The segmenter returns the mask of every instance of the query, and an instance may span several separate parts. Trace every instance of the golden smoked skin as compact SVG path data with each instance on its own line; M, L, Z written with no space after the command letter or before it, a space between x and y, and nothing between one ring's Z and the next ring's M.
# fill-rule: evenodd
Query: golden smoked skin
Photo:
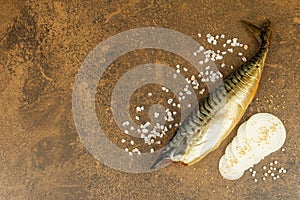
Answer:
M201 101L199 103L199 107L192 112L182 124L173 138L163 149L160 155L156 161L152 166L151 169L155 169L159 166L172 162L182 162L188 165L191 165L199 161L212 151L219 147L221 143L239 122L255 95L262 75L264 64L268 50L270 34L271 34L270 22L267 20L261 28L246 22L247 27L252 31L254 35L261 44L259 50L253 58L244 64L225 79L224 79L222 84L218 85L210 95Z
M194 164L199 161L203 158L209 153L219 147L221 143L229 134L240 120L244 114L248 106L252 101L255 95L258 88L259 82L262 74L266 51L263 58L260 63L256 63L257 67L255 67L249 72L247 76L242 79L236 86L236 90L229 92L226 96L226 103L224 107L215 113L207 127L205 134L207 136L212 136L217 139L203 136L200 142L201 145L189 145L185 152L182 156L178 156L178 159L175 158L173 161L179 161L184 163L190 165Z

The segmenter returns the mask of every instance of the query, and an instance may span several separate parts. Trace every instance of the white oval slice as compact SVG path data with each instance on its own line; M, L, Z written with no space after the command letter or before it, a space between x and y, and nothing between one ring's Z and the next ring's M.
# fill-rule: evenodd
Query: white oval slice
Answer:
M243 123L239 128L236 136L233 140L226 148L225 153L221 158L219 162L219 170L221 174L225 179L232 180L236 180L242 176L247 169L260 162L264 157L277 150L281 148L285 141L286 137L286 131L281 121L275 116L271 114L265 113L260 113L252 116L248 121Z
M235 164L235 168L242 170L242 169L245 170L252 166L253 162L251 159L244 159L245 155L246 157L247 151L251 148L248 145L242 146L239 144L237 137L235 137L232 142L231 144L232 152L235 158L237 158L238 162L236 163Z
M238 129L237 134L236 138L237 136L237 140L240 146L245 147L249 146L246 141L247 140L246 135L246 123L248 122L244 122L243 125L242 123Z
M231 180L236 180L243 176L244 172L244 170L238 171L240 170L234 170L230 167L229 167L227 163L224 155L223 155L220 160L219 163L219 171L223 177L224 179Z
M252 116L247 122L246 127L247 143L252 147L254 152L261 155L265 156L279 149L284 143L286 136L286 132L284 127L282 123L278 118L271 114L267 113L260 113Z

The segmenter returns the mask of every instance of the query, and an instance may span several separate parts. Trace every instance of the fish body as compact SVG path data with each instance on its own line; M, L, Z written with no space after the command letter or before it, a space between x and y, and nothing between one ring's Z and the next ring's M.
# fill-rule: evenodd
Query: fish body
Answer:
M219 147L221 143L229 134L241 119L247 108L255 96L263 70L264 64L268 50L271 31L270 22L266 21L261 28L246 22L244 22L260 43L260 49L253 58L245 63L222 81L210 94L210 95L200 101L197 107L184 121L174 136L162 150L160 155L150 169L154 169L170 162L181 162L188 165L191 165L199 161L212 151Z

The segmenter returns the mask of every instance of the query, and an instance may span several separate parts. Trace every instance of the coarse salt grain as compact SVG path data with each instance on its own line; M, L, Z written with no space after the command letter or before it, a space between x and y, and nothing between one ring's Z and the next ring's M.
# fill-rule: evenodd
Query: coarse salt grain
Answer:
M122 125L124 126L129 125L129 121L125 121L125 123L124 121Z
M263 166L263 169L266 170L268 168L265 166Z
M152 96L152 93L150 92L149 91L148 96Z
M126 141L127 140L123 139L122 138L121 143L125 143Z

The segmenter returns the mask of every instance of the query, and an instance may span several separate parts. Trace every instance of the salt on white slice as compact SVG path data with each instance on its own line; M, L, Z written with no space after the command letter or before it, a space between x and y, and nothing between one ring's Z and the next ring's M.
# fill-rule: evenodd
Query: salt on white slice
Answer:
M223 155L220 160L219 163L219 171L223 177L224 179L231 180L236 180L243 176L244 172L243 170L240 171L234 170L230 167L229 167L227 163L224 155Z
M254 143L259 144L256 149L262 154L268 155L269 154L276 151L281 148L285 141L286 137L286 131L284 126L282 122L275 116L271 114L267 113L259 113L254 115L248 120L246 128L247 138Z
M251 150L249 146L247 145L241 146L238 142L237 137L235 137L232 142L231 145L231 152L233 155L237 160L234 167L237 169L242 170L246 170L254 164L252 163L256 163L256 162L261 160L261 158L257 159L255 155L254 155L253 159L247 159L250 157L246 155Z
M258 163L259 162L263 159L264 155L261 154L254 151L255 148L252 143L250 143L247 137L246 128L247 123L246 123L241 124L244 126L240 129L239 129L236 138L237 136L237 142L238 142L240 147L243 148L242 151L239 151L233 152L238 155L236 156L239 157L239 162L246 164L250 164L250 166L251 166Z

